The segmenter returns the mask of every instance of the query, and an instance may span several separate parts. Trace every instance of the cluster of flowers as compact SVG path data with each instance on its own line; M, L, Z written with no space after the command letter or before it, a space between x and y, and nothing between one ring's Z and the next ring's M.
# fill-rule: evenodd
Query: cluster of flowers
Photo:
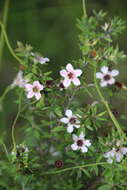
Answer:
M39 81L34 81L32 84L28 83L29 81L24 79L23 76L23 72L21 71L19 71L13 83L12 82L12 86L17 86L25 88L27 94L27 98L33 98L35 95L35 97L38 101L41 97L41 92L44 88L44 86L42 83L41 85ZM64 76L64 80L60 82L60 88L68 88L71 84L72 83L76 86L80 85L80 80L78 78L82 73L83 72L79 69L74 70L73 66L71 64L67 64L66 69L67 70L62 70L61 69L60 74L63 78ZM44 58L40 57L37 59L36 57L36 61L40 62L40 64L43 64L49 61L49 59L48 58ZM33 53L32 55L34 55ZM35 61L35 58L34 59Z
M39 81L34 81L32 84L27 80L23 78L23 72L19 71L12 85L13 86L18 86L24 88L26 92L27 96L27 98L30 98L35 97L38 101L41 97L41 92L44 88L44 86L42 83L41 85ZM66 65L66 69L60 70L60 74L64 79L60 81L61 88L65 88L66 89L72 84L78 87L81 83L78 77L80 77L82 73L82 70L78 69L74 69L72 65L70 63ZM114 77L118 75L120 71L116 70L112 70L112 72L107 66L103 66L102 68L101 66L101 72L97 72L96 74L96 78L101 80L100 81L100 86L105 88L108 84L109 85L115 84L116 81L115 81ZM68 133L73 133L74 129L76 128L76 129L80 128L80 116L78 115L74 115L72 111L69 109L65 111L65 117L61 118L60 121L65 124L66 124ZM72 134L72 138L74 142L70 147L74 150L79 150L83 153L88 151L88 147L92 145L91 144L90 140L86 139L85 140L85 135L82 131L78 137L76 134ZM114 159L116 162L120 162L125 154L127 153L127 148L119 146L117 148L113 148L109 151L104 154L104 157L107 158L107 162L112 163ZM34 62L38 62L41 64L51 61L47 58L39 57L32 53L32 55L34 58Z
M122 157L127 154L127 148L126 147L122 147L122 143L119 141L117 141L114 147L109 151L104 154L104 157L107 158L107 162L109 163L113 163L113 161L120 162L122 162L120 161L124 158Z
M63 123L67 125L67 131L68 133L72 133L74 130L74 128L78 128L76 129L80 128L80 120L79 122L78 117L81 117L78 115L74 115L72 111L70 110L66 110L65 115L66 117L61 118L60 121ZM78 136L80 137L76 136L78 135L72 134L72 137L74 141L74 142L71 146L72 149L75 150L81 150L82 152L83 153L88 151L88 147L91 146L90 140L88 140L84 138L85 136L85 135L82 131L80 135Z

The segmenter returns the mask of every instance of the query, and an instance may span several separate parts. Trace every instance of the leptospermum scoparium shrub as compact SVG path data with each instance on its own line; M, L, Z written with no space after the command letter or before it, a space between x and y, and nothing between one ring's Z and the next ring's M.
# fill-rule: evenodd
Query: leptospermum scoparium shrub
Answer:
M77 25L80 30L80 47L82 54L81 58L70 63L66 63L58 70L59 76L56 80L54 74L49 70L49 66L53 61L36 53L30 45L24 45L18 41L16 50L11 52L20 64L20 69L16 77L10 86L6 89L4 95L0 97L2 107L5 94L11 90L16 96L15 102L18 108L17 114L12 126L12 147L6 148L6 139L9 137L1 135L1 144L5 150L5 155L0 155L0 190L7 190L78 190L125 190L127 186L127 139L126 134L127 130L123 120L127 118L121 114L117 110L112 104L111 100L120 94L121 91L126 90L126 86L117 78L121 75L117 65L121 63L126 57L115 42L125 27L123 21L117 17L108 20L106 13L101 11L97 13L93 11L93 16L89 17L84 17L78 21ZM23 136L19 140L15 133L16 129L16 123L20 117L22 122L20 132ZM4 30L5 39L8 45L6 33ZM3 25L1 24L3 30Z

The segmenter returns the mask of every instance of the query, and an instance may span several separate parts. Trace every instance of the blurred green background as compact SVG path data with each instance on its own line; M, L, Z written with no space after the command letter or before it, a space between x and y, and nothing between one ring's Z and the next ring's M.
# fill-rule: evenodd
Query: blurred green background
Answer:
M78 35L79 31L76 27L76 19L81 17L83 13L82 8L82 0L24 0L20 1L14 0L10 0L7 24L7 31L9 39L11 44L14 49L16 48L16 41L18 40L32 45L35 51L38 51L51 59L49 68L55 70L56 76L61 65L65 65L72 60L80 58L80 53L78 45ZM108 12L111 17L115 16L119 16L126 21L127 19L127 0L86 0L87 12L90 16L94 8L97 11L101 9ZM0 95L2 94L7 85L11 84L15 75L18 70L18 64L14 58L9 54L8 49L4 45L4 52L0 66ZM4 102L4 106L1 112L0 117L0 127L2 128L6 127L11 129L12 122L15 116L15 107L13 103L14 100L13 93L9 93ZM119 66L121 75L120 75L119 79L127 84L127 80L126 63ZM127 47L126 43L127 39L127 30L120 38L119 41L120 49L123 49L126 54ZM122 110L126 111L126 106L125 101L119 101L119 106L117 101L117 105ZM0 17L2 17L3 8L4 6L5 0L0 0ZM124 96L126 98L126 92Z

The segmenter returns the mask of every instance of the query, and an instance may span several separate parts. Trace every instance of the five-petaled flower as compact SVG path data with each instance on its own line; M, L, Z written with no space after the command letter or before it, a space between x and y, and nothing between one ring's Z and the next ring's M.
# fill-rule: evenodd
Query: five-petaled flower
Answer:
M71 64L67 64L66 69L67 70L64 69L60 71L60 74L63 78L64 76L63 84L65 87L69 87L72 82L75 86L81 85L80 84L80 80L77 78L82 74L82 70L78 69L77 69L74 70L73 66Z
M116 70L109 71L109 68L105 66L104 65L101 69L101 72L97 72L96 74L96 78L101 79L100 86L103 87L108 86L106 85L111 85L115 83L115 81L114 77L118 75L120 73L118 72L120 71Z
M34 81L33 84L27 83L25 86L25 88L27 92L27 98L32 98L34 95L36 99L39 100L41 98L41 94L40 91L42 91L44 87L43 85L38 82L40 81Z
M67 131L68 133L72 133L74 129L74 126L76 128L80 128L80 122L75 114L74 116L71 110L66 110L65 115L66 116L68 117L64 117L60 119L60 121L66 124L67 124Z
M116 147L114 147L109 151L105 153L104 152L104 157L107 158L107 162L109 163L113 163L113 161L120 162L122 162L120 161L124 158L122 157L127 154L127 147L122 147L119 143L115 144L118 146Z
M92 145L91 144L90 140L84 138L85 136L83 132L81 132L81 135L80 133L79 137L74 134L73 133L72 137L74 141L74 142L71 146L72 149L75 150L81 150L82 154L83 153L88 151L88 147Z

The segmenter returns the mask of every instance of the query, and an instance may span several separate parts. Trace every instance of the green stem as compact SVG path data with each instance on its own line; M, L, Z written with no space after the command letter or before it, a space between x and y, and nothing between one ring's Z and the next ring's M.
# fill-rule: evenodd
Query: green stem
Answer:
M21 64L22 64L22 60L16 55L12 48L8 39L8 37L5 30L4 26L0 20L0 25L3 32L4 38L7 46L10 52L15 59Z
M8 161L9 159L10 161L9 156L6 146L2 140L0 140L0 144L2 145L8 159Z
M80 169L88 167L96 166L101 165L106 165L110 163L105 162L101 162L99 163L95 163L83 165L81 165L73 167L66 168L58 171L53 171L44 173L44 175L47 174L45 175L53 174L57 174L61 173L72 170L76 169Z
M4 8L3 13L3 24L6 29L8 14L10 0L5 0ZM1 31L0 40L1 44L0 42L0 67L2 63L3 50L4 46L4 38L3 31Z
M86 5L85 0L82 0L83 6L83 10L84 16L86 19L87 15L86 10Z
M11 86L7 86L2 95L0 98L0 105L2 103L4 99L7 94L12 88Z
M108 104L108 103L104 98L98 86L98 84L96 78L96 68L95 66L94 75L94 81L96 89L100 98L102 102L106 108L111 119L115 126L118 131L120 137L122 140L122 138L124 134L124 133L119 124L112 112Z
M22 96L22 92L19 97L18 111L15 118L13 122L12 129L12 140L14 148L15 151L16 149L16 144L14 132L16 123L19 117L21 110L21 104Z

